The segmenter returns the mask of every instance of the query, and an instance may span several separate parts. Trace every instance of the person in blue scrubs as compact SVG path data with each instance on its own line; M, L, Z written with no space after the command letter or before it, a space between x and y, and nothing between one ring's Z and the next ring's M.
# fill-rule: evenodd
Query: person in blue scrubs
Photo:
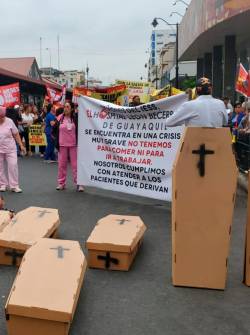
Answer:
M51 133L52 133L52 128L54 125L56 121L56 112L52 105L48 105L47 110L47 112L45 120L45 132L47 141L47 145L45 155L45 161L50 163L56 161L55 152L55 145L54 140Z

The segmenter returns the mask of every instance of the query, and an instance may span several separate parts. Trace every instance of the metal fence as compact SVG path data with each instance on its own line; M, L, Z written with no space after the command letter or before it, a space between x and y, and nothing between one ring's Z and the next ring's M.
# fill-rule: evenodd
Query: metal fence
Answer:
M250 168L250 134L246 134L238 136L236 143L234 144L236 160L238 165L239 169L244 172L248 171Z

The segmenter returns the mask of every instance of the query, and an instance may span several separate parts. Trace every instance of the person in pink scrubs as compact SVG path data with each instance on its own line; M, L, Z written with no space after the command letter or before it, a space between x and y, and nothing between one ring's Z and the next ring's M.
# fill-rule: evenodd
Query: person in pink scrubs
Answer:
M78 121L78 116L74 111L70 103L66 102L64 106L64 111L58 118L57 126L56 124L55 128L57 128L56 133L55 140L56 146L58 150L58 183L57 190L64 190L66 184L67 170L68 160L70 163L74 182L77 186L77 143ZM80 192L83 192L84 190L83 186L79 185L76 189ZM53 136L53 130L52 133Z
M21 193L22 191L19 186L18 177L18 173L17 152L16 141L20 147L21 152L25 153L26 151L21 140L18 130L14 123L11 119L6 117L6 107L0 107L0 192L5 192L9 187L11 191L17 193ZM4 165L5 160L7 162L8 172L8 180L5 174Z

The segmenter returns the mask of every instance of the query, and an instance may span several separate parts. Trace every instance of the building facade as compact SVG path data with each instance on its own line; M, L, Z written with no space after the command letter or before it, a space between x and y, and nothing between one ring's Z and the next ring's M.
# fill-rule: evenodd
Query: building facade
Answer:
M197 77L205 76L211 78L213 82L213 94L217 97L228 96L233 101L236 99L235 84L237 73L237 65L241 62L249 71L250 49L250 33L249 29L250 15L250 0L192 0L180 25L179 33L180 49L180 59L186 61L197 60Z
M56 69L50 68L41 68L42 76L50 80L55 82L60 85L65 85L66 83L67 88L73 89L75 87L80 86L85 84L85 72L83 71L72 70L66 71L60 71Z
M159 69L160 87L162 88L168 84L170 80L170 71L173 67L175 63L175 56L176 52L175 47L176 43L175 42L171 42L166 44L165 44L161 50L159 60Z
M43 81L41 77L38 65L35 57L21 57L19 58L0 58L0 86L12 84L18 82L20 87L20 94L22 103L34 103L38 106L42 105L46 91L45 83Z
M35 57L21 57L17 58L0 58L0 68L2 68L13 73L20 74L20 75L25 76L31 79L38 80L42 80L41 76L37 61Z
M179 84L179 88L183 90L185 90L188 88L193 88L195 84L197 72L197 62L195 61L182 61L178 63L179 69L179 78L178 76ZM171 69L169 73L169 80L172 85L175 86L176 78L176 71L175 64Z
M153 30L151 35L150 48L150 56L148 66L148 80L153 83L154 83L156 87L158 87L160 78L160 71L159 67L161 59L161 51L164 46L176 40L176 34L175 30L169 29L170 30L165 29L167 30Z

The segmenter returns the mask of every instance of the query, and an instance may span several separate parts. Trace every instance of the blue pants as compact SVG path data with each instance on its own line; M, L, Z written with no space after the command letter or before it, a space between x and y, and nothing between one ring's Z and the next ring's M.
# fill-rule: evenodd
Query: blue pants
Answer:
M18 144L16 142L17 152L17 156L20 156L20 148Z
M56 159L55 154L55 146L54 141L51 135L46 133L47 145L45 155L45 160L54 160Z

